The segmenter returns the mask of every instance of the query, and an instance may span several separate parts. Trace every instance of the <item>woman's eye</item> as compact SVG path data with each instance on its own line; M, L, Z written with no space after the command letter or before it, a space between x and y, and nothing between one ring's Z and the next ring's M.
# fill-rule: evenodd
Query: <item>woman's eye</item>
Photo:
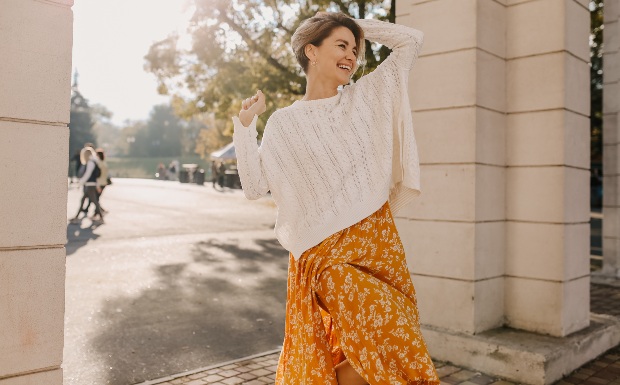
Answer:
M347 47L343 44L341 44L338 46L344 49Z

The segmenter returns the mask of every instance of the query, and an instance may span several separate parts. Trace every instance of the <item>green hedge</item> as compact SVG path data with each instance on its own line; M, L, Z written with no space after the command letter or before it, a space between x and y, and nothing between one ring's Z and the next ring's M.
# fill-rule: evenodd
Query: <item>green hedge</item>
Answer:
M166 168L169 166L170 162L176 159L182 164L187 163L191 163L198 164L198 167L205 170L205 179L210 181L210 175L211 167L209 162L197 156L173 157L132 158L115 158L111 157L106 159L111 177L128 178L139 178L154 179L157 168L160 163L164 164ZM178 177L178 169L177 174Z

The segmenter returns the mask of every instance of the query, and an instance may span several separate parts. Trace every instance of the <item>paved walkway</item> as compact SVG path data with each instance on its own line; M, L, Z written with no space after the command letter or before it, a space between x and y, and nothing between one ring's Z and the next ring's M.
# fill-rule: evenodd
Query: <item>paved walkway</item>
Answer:
M279 355L279 351L272 351L195 370L146 382L139 385L222 385L245 384L250 385L273 384ZM620 385L620 345L588 363L556 383L556 385ZM442 384L459 385L516 385L515 383L474 371L458 367L442 362L435 362ZM591 288L591 309L592 313L620 316L620 285L598 284L592 283Z

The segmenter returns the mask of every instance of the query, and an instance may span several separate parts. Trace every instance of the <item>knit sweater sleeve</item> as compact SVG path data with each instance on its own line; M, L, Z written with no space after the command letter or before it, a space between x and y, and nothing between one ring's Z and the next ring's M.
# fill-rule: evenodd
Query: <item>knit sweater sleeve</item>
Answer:
M417 57L421 46L422 46L424 34L418 30L407 26L371 19L357 19L356 21L364 31L365 39L382 44L391 49L390 60L394 61L398 67L408 70L412 68Z
M409 74L417 58L423 42L424 33L411 27L369 19L355 20L363 28L366 39L385 45L392 50L388 58L371 73L362 77L356 84L362 92L356 92L363 99L370 94L376 95L377 101L371 104L379 112L383 112L392 118L391 124L380 127L391 127L394 148L392 156L392 169L390 193L390 203L393 213L397 214L405 206L416 196L421 193L419 160L413 127L410 102L408 93L409 89Z
M95 168L95 162L91 160L89 160L86 164L85 171L82 177L79 181L79 185L84 185L88 180L91 176Z
M234 128L233 139L237 160L237 166L242 186L245 196L249 199L257 199L267 194L269 190L267 179L264 172L261 158L260 149L257 143L257 138L258 134L256 128L257 117L255 114L254 118L248 127L243 126L238 117L233 117Z

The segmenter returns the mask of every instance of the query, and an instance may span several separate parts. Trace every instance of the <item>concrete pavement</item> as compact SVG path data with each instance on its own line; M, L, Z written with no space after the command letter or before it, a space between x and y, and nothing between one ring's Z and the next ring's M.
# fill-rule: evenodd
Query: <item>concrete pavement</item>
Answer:
M214 191L210 185L200 186L153 180L115 179L115 183L103 192L102 205L109 211L104 224L93 223L88 219L68 226L64 363L65 385L132 384L278 348L283 339L288 255L274 238L275 207L270 199L248 201L239 190ZM68 204L68 218L76 214L80 190L70 189Z

